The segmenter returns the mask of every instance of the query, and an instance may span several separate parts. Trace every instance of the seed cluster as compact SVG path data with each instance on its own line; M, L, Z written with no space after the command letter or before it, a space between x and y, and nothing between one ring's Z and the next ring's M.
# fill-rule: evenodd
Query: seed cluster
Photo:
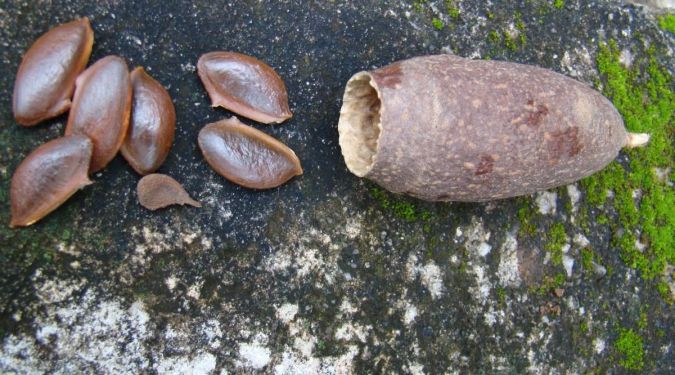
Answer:
M201 205L192 199L177 181L168 176L153 173L164 163L174 139L176 118L174 105L166 89L141 67L135 68L130 74L125 59L118 56L106 56L85 69L92 50L94 35L89 20L85 17L53 28L36 40L25 54L18 71L14 89L13 110L16 121L23 126L32 126L70 110L64 136L46 143L35 150L22 161L13 175L10 190L11 228L31 225L57 208L78 190L91 183L88 176L103 169L120 152L136 172L143 176L137 187L139 203L146 208L152 210L176 204ZM199 135L199 145L206 160L215 171L231 181L248 188L267 189L279 186L302 172L299 159L290 148L267 134L241 123L236 116L204 127ZM240 115L266 124L283 122L292 116L284 83L272 68L255 58L234 52L209 52L198 60L198 73L215 107L221 106Z

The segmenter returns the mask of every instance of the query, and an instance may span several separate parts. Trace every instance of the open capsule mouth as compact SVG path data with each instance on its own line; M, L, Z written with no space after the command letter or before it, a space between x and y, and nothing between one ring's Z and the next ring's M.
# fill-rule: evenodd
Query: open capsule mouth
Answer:
M378 142L381 131L381 101L376 84L368 73L364 72L355 75L347 82L338 125L340 147L348 169L357 176L363 177L371 170L377 154Z

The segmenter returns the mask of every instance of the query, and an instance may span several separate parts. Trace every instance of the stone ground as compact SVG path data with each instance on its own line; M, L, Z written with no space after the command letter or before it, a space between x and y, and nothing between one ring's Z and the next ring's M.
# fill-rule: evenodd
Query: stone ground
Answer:
M126 56L131 66L142 65L169 90L176 104L178 129L173 150L161 171L179 179L204 208L176 207L156 212L145 211L136 202L135 186L139 176L119 157L87 187L43 221L20 231L0 228L0 372L5 373L309 374L392 373L419 374L454 373L673 373L672 256L656 277L644 277L635 265L625 263L614 238L621 234L620 217L611 202L600 206L588 202L586 184L577 184L528 197L481 204L434 204L393 196L348 173L340 155L336 126L344 83L355 72L420 54L447 53L541 65L599 87L606 83L596 64L600 46L615 40L621 63L629 66L653 46L659 65L673 68L673 34L663 29L661 10L613 1L339 1L134 2L130 1L7 1L0 2L0 123L0 222L9 223L8 191L12 171L34 147L62 133L66 116L28 130L15 125L10 111L13 79L22 54L36 37L54 25L87 15L96 33L92 61L109 54ZM305 174L276 190L255 193L232 185L211 171L196 148L196 136L201 126L231 114L211 107L194 69L199 55L211 50L235 50L256 56L276 68L287 84L294 118L281 126L259 127L291 146L302 160ZM636 241L637 250L649 255L649 244ZM624 165L632 156L622 154Z

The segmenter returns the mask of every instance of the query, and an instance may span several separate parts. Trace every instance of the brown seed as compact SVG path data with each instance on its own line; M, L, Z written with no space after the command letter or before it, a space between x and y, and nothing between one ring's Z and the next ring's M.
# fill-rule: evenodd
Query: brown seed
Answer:
M252 57L234 52L211 52L201 56L198 62L198 73L212 101L212 107L220 106L247 118L267 124L272 123L280 123L292 117L288 104L288 98L285 86L282 80L274 70L266 64Z
M218 173L227 179L242 186L255 189L267 189L276 187L303 173L299 160L292 150L276 139L254 128L244 125L235 117L206 125L200 132L198 136L198 143L205 158L211 167Z
M125 139L120 150L124 157L138 174L145 175L158 169L167 157L174 138L176 117L173 103L166 89L149 75L145 71L142 67L138 67L130 74L133 91L133 101L130 125Z
M201 207L200 203L192 199L182 186L175 180L167 175L159 174L150 174L142 177L137 186L137 191L139 202L142 206L150 210L155 210L172 205L178 204L182 205L187 204L196 207Z
M85 134L94 142L94 149L90 169L90 173L100 170L106 166L114 157L121 146L128 128L131 107L132 89L127 66L125 60L116 56L106 56L92 65L77 78L75 95L65 131L66 135L75 134Z
M40 146L25 158L15 171L11 181L10 195L11 217L10 227L28 226L39 220L57 208L79 189L91 183L87 176L93 148L93 144L86 136L74 135L55 139Z
M56 116L68 110L70 106L76 78L80 74L87 64L92 48L94 36L88 19L86 17L58 26L50 30L37 39L25 54L17 73L13 96L13 111L16 121L20 124L26 126L32 126L42 121Z

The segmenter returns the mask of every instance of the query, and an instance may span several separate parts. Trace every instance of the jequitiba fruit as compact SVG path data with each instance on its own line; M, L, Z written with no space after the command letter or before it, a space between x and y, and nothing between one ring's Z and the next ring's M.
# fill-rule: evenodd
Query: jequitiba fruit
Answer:
M374 71L357 73L347 83L338 125L340 146L348 169L357 176L368 178L390 191L432 201L484 201L523 195L571 183L600 170L615 158L622 147L641 145L649 139L647 135L627 133L619 114L610 101L585 84L546 69L514 63L465 59L451 54L419 57L397 62Z

